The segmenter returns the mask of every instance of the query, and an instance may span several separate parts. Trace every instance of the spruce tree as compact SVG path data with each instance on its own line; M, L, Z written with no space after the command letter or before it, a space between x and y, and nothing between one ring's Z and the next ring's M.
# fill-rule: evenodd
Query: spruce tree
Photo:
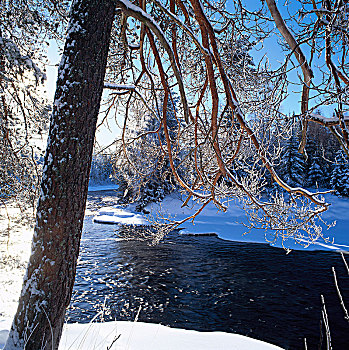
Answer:
M335 160L336 160L335 166L333 168L330 182L331 186L337 193L341 195L348 196L349 194L349 163L347 157L341 149L337 151Z
M166 150L165 143L165 137L163 129L160 123L161 117L150 114L143 115L144 121L142 126L129 131L130 135L136 141L128 143L127 150L128 155L126 163L125 161L115 165L115 170L118 175L119 190L119 203L137 202L136 210L142 211L147 204L151 202L155 202L163 200L165 196L173 191L175 187L175 183L170 166L169 160L166 153L155 151L161 149ZM174 92L168 100L166 112L167 126L171 142L175 145L176 141L178 126L180 122L176 116L177 111L176 108L179 99ZM137 168L142 169L142 174L136 171L133 164L137 164ZM162 115L161 108L157 114ZM120 154L125 155L121 150ZM178 165L177 160L174 165ZM162 102L158 105L162 106ZM132 165L127 163L132 162ZM159 100L162 100L160 96Z
M319 146L313 138L309 136L306 149L307 154L306 171L306 178L305 185L311 187L315 187L319 186L322 187L326 185L327 171L327 166L326 162L321 155L320 151Z
M295 126L293 129L292 135L289 140L285 141L284 150L282 154L279 168L279 172L283 179L285 181L292 186L302 186L304 182L305 174L305 159L303 155L298 152L298 147L300 139L299 136L299 127Z

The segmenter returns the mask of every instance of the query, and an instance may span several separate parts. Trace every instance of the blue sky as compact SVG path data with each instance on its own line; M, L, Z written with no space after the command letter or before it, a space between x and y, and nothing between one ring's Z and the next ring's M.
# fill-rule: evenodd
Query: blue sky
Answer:
M269 57L269 62L274 69L285 61L285 54L278 43L280 36L278 31L276 29L274 37L266 39L262 49L252 51L252 55L256 64L258 64L259 60L265 55ZM282 112L286 114L300 113L300 107L301 89L299 76L303 75L299 69L291 71L288 76L289 80L297 84L289 86L288 97L281 106ZM48 56L51 64L47 67L47 81L46 86L48 93L48 97L53 100L57 74L57 66L60 60L60 57L58 53L58 48L55 42L51 40L48 50ZM97 134L97 141L102 145L106 145L112 142L114 139L118 129L114 120L112 118L109 122L110 130L106 127L101 127ZM259 2L248 0L244 2L249 10L254 10L261 4ZM290 1L289 9L293 12L297 11L299 4L296 0ZM287 9L284 2L278 2L279 9L282 14L287 17ZM329 107L323 107L321 111L329 116L332 116L333 108ZM302 49L307 50L307 48L303 44ZM315 71L315 81L316 79L316 69ZM228 1L228 10L230 6Z

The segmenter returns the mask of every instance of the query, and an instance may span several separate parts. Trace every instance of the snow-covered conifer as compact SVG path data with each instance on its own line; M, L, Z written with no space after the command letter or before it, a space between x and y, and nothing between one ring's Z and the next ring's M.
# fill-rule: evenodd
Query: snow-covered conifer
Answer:
M299 138L299 125L294 125L292 129L292 134L290 138L284 141L279 168L278 167L280 174L284 180L289 183L293 186L298 187L303 185L305 178L305 165L306 167L304 156L298 152Z
M41 184L41 193L38 203L31 255L24 280L17 310L5 347L6 350L24 349L58 349L67 306L71 297L75 276L87 196L89 174L98 115L103 88L111 30L114 18L115 5L110 0L77 0L73 2L64 51L58 71L57 85Z
M338 194L346 196L349 196L349 163L347 158L341 149L336 152L335 164L332 171L330 183L332 188L335 189Z

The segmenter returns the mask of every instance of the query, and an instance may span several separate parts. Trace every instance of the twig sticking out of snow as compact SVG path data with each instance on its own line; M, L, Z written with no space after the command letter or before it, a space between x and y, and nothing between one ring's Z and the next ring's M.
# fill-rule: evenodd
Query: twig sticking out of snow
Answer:
M328 317L325 304L324 297L325 296L321 295L322 309L322 315L323 321L325 328L327 344L327 350L332 350L331 339L329 324Z
M349 268L344 256L343 252L341 252L341 255L344 263L347 270L348 276L349 274Z

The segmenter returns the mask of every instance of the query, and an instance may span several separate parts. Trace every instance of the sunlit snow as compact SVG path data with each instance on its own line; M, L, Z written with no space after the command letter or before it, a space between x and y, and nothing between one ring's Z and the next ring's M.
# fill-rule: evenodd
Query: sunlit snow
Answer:
M80 324L66 324L64 327L59 350L103 350L107 349L114 350L211 350L213 349L226 350L276 350L282 348L264 342L240 335L221 332L201 332L190 330L172 328L157 324L138 322L114 321L115 322ZM0 349L2 349L5 343L10 325L10 321L0 320Z
M94 217L94 222L98 223L113 224L139 225L143 225L147 224L147 220L140 214L136 214L129 210L125 210L120 208L106 208L99 211L98 215Z

